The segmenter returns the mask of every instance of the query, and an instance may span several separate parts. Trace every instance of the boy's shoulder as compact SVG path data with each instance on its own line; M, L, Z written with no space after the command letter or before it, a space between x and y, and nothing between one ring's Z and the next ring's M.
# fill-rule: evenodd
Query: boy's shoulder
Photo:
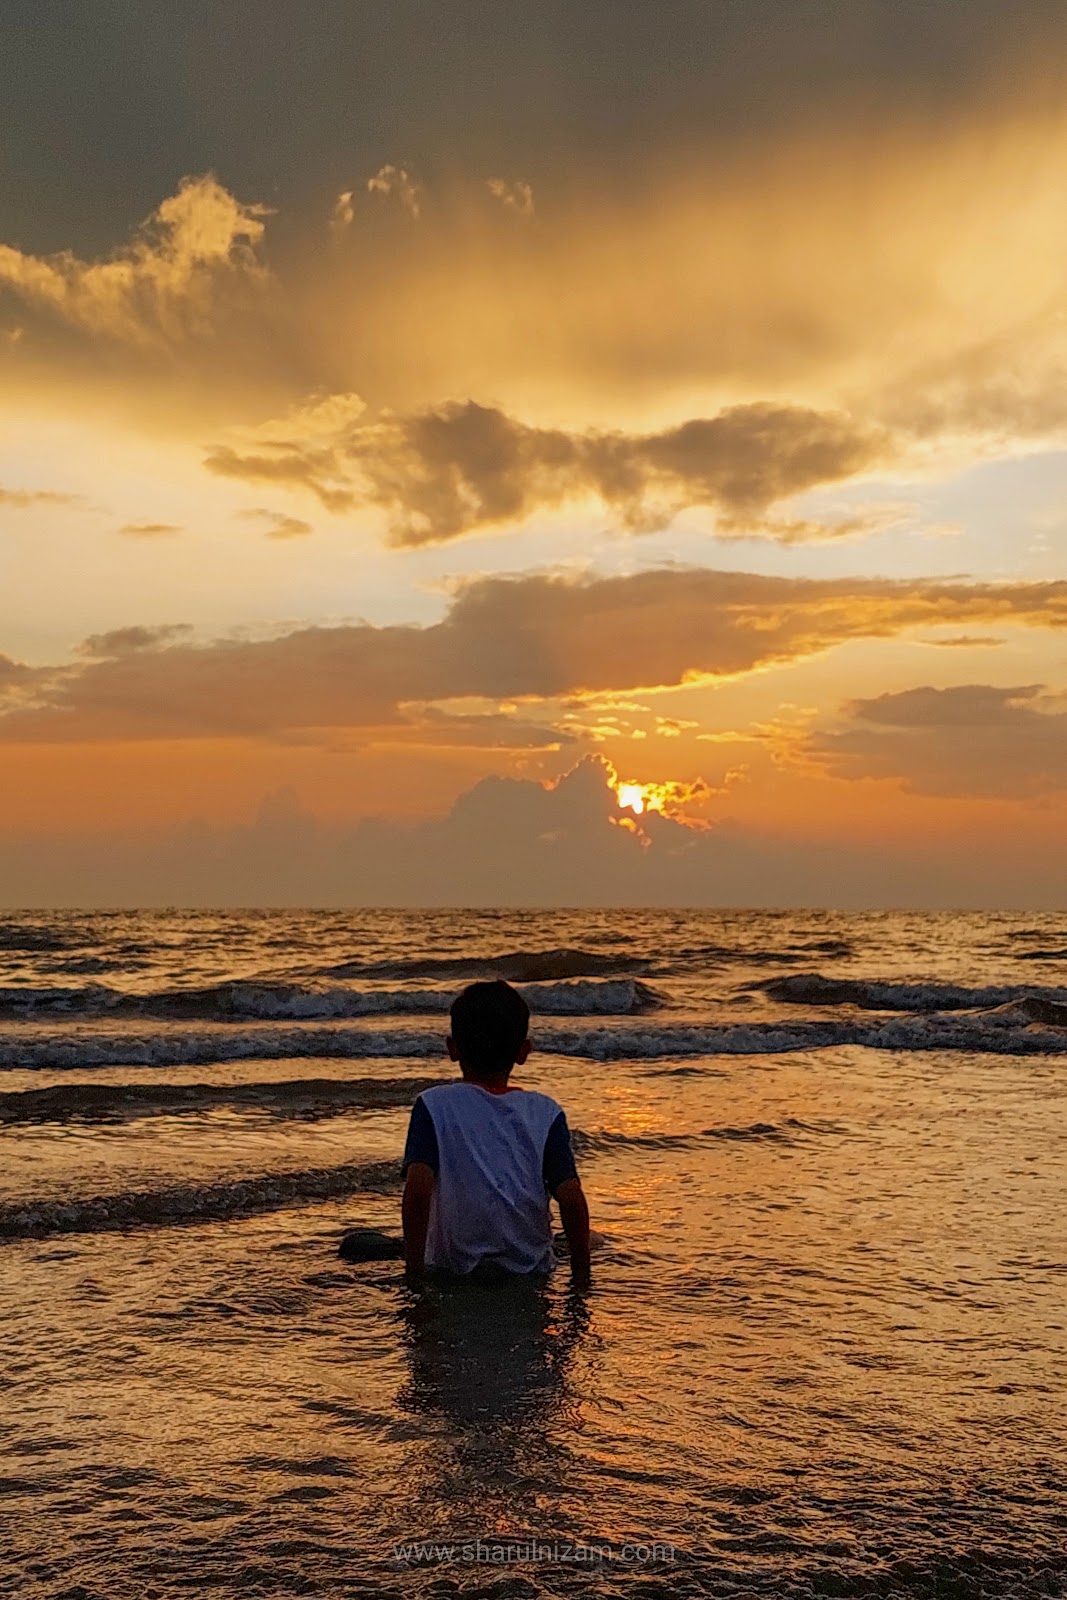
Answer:
M464 1079L457 1079L449 1083L437 1085L423 1091L419 1097L432 1109L435 1104L442 1105L455 1101L475 1099L478 1104L488 1101L519 1106L526 1113L535 1113L558 1115L564 1110L555 1099L541 1091L515 1086L503 1094L494 1094Z
M522 1092L533 1102L556 1115L563 1111L562 1106L551 1096L543 1092L535 1090L523 1090Z

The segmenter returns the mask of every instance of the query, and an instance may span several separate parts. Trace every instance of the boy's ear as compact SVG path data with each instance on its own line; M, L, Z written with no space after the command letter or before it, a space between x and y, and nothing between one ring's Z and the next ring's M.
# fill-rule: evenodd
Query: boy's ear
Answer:
M523 1042L516 1058L516 1065L522 1065L527 1059L530 1053L532 1046L532 1041L528 1039Z
M449 1058L454 1062L459 1062L459 1057L458 1050L453 1038L450 1034L446 1039L446 1045Z

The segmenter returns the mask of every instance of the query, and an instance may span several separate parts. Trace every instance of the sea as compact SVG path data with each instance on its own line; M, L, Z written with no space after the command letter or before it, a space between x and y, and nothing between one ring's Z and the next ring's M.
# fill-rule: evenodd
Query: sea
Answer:
M1067 915L720 911L285 911L0 913L0 1592L29 1600L167 1600L171 1597L657 1596L1048 1596L1067 1592ZM573 1290L564 1260L548 1285L409 1287L394 1260L345 1263L337 1246L352 1228L399 1235L399 1160L412 1098L456 1072L443 1050L449 1001L466 982L492 975L516 983L530 1002L534 1051L515 1081L552 1094L566 1109L598 1239L590 1291Z

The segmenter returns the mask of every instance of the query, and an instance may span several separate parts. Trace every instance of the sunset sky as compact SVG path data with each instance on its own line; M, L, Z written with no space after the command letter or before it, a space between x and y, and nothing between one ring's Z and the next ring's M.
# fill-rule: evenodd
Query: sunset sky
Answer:
M1067 14L1059 0L661 0L7 0L0 23L0 899L7 904L527 902L1059 906L1067 895Z

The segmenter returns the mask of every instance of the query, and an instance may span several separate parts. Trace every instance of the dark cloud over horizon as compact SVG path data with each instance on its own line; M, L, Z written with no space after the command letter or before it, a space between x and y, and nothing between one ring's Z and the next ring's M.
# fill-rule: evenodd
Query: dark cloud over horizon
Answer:
M251 823L226 826L197 821L173 829L109 839L21 838L0 845L1 895L8 904L148 905L433 906L818 906L1016 907L1021 893L1034 906L1059 907L1067 882L1063 859L1053 860L1024 834L1000 839L974 874L972 842L852 844L834 837L797 840L751 831L733 824L698 831L668 817L646 813L637 829L616 802L608 764L586 757L552 786L524 779L485 778L463 793L446 815L415 824L375 818L348 828L323 826L303 808L293 789L269 795Z

